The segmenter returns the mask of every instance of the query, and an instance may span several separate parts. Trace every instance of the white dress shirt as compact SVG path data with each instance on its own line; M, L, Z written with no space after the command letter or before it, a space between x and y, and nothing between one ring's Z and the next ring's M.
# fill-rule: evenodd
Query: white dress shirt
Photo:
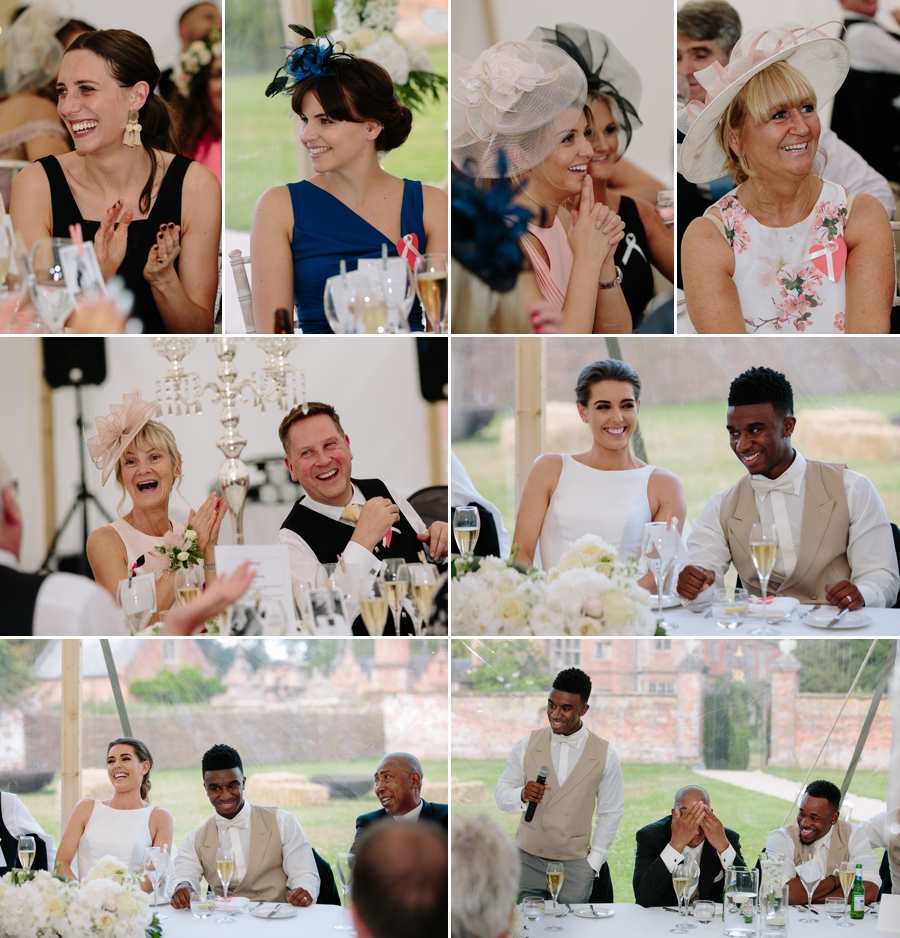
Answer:
M845 42L849 48L852 69L865 72L875 72L900 73L900 40L879 26L873 18L853 12L854 21L848 24Z
M89 578L59 571L46 577L37 594L32 630L33 637L70 636L124 636L129 634L123 615L107 591ZM0 565L19 570L18 560L12 553L0 549Z
M292 890L302 886L316 900L320 882L310 844L294 815L276 808L276 820L282 842L283 868L287 878L287 889ZM217 815L215 819L221 843L230 837L235 857L235 871L230 886L238 888L246 873L250 849L251 805L245 801L241 811L233 818L227 819ZM203 869L195 847L195 838L200 828L188 834L178 851L175 861L175 873L171 880L174 888L183 883L189 883L194 891L199 890L199 882L203 874Z
M501 559L508 559L510 552L510 535L504 525L503 518L498 508L482 497L476 489L463 465L456 455L451 452L451 486L450 491L451 507L465 506L474 503L480 504L488 510L494 519L497 531Z
M16 837L28 834L34 834L38 836L45 842L47 851L48 870L52 872L54 867L56 852L54 837L46 834L21 800L14 794L7 792L0 792L0 815L11 836ZM0 846L0 866L17 866L17 858L6 858Z
M596 817L590 853L587 860L596 873L608 859L610 847L624 812L624 797L621 768L617 754L610 746L607 750L605 769L597 791ZM527 803L521 800L521 791L529 779L525 778L524 759L530 737L525 737L516 743L495 789L495 800L498 807L508 813L521 813L527 809ZM584 725L568 738L557 733L551 736L551 758L560 786L564 783L577 764L584 750L588 735L588 728Z
M670 873L674 870L675 866L682 860L683 854L675 850L669 842L663 850L660 856ZM726 850L718 854L723 870L728 869L734 862L736 855L735 850L730 841ZM686 850L699 867L701 855L706 841L704 840L695 847L686 846Z
M825 169L828 179L843 186L852 194L867 194L872 196L884 205L889 218L893 217L896 207L892 189L886 178L869 165L859 153L836 135L830 128L822 128L818 146L827 159Z
M889 840L891 836L890 825L887 821L889 812L882 812L859 824L860 829L864 831L872 848L888 848Z
M865 476L845 469L843 475L850 517L847 559L851 569L850 581L857 587L867 606L878 608L892 607L897 597L900 582L891 528L881 500L873 485ZM753 486L759 522L775 524L778 531L779 545L772 576L775 583L782 583L794 571L801 535L801 527L806 489L806 459L796 450L793 463L777 480L769 480L760 475L750 477L757 485L768 486L770 491L763 491ZM698 516L687 542L690 562L716 572L716 586L723 586L723 578L731 563L731 556L719 519L720 508L724 492L711 497ZM705 589L689 606L701 604L710 600L710 591Z
M276 538L276 543L288 545L292 582L302 581L315 585L317 571L320 565L314 550L302 537L290 530L281 528ZM363 576L378 575L385 564L375 554L356 542L349 541L343 553L345 563L359 565ZM427 530L423 521L407 500L398 495L391 487L387 486L391 498L416 533L421 533ZM351 529L356 526L353 522L342 520L340 516L346 506L330 506L315 501L307 494L302 503L307 508L346 525ZM365 505L366 498L354 483L350 504ZM427 542L423 542L423 549L427 549Z
M849 841L849 863L862 865L862 876L864 880L871 882L880 887L881 879L878 872L879 866L864 830L858 824L852 826ZM794 843L784 827L770 833L767 839L766 850L768 854L779 853L784 856L783 873L783 882L787 883L798 875L793 861L794 853ZM828 869L828 855L833 831L833 827L826 835L813 843L813 857L823 874L823 878L833 874L833 870Z
M417 806L409 812L403 815L392 815L394 820L400 822L417 822L422 810L422 801L420 800Z

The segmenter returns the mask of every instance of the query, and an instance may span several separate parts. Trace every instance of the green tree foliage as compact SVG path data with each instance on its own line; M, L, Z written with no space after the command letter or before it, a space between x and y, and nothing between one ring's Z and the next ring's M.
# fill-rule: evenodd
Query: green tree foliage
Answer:
M758 713L759 695L748 685L732 681L728 675L718 679L708 693L704 694L704 761L708 769L746 770L749 766L750 752L750 738L753 731L750 721L750 712Z
M477 693L499 693L520 692L545 693L552 679L547 656L539 645L532 641L494 641L482 644L460 640L454 642L453 657L472 657L473 653L482 659L473 658L472 668L459 680L463 688Z
M256 640L242 643L241 648L241 652L244 659L254 673L271 660L263 640Z
M33 659L32 653L34 649L29 647L39 642L16 640L0 641L0 705L10 706L16 703L20 696L34 684L31 666Z
M803 666L800 676L800 693L847 693L872 643L862 640L829 639L798 642L792 654ZM891 640L886 639L878 641L856 688L855 693L870 694L874 690L890 650Z
M200 649L208 661L216 671L217 676L221 678L225 675L237 656L237 649L233 646L226 646L216 641L203 641L199 643Z
M132 695L138 700L149 703L173 704L191 704L207 702L211 697L225 693L227 688L218 677L205 678L198 667L188 666L177 671L163 670L150 680L137 679L132 682L129 689Z

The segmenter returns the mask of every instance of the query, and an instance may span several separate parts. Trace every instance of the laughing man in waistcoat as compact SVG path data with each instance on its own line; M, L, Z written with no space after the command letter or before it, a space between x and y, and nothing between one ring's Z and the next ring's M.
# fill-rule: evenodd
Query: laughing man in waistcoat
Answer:
M582 723L592 688L589 675L573 667L557 674L547 702L548 727L534 731L515 745L494 792L499 809L521 815L515 839L522 863L520 893L548 896L546 869L548 862L562 861L566 873L558 901L565 904L584 903L590 900L596 876L608 876L607 861L611 844L625 808L620 760L607 741L589 731ZM538 769L542 764L551 768L545 784L537 784ZM538 805L531 822L524 820L529 801Z
M837 786L825 780L815 780L808 785L801 799L797 817L794 822L769 834L766 846L767 854L782 854L784 858L783 879L789 887L789 903L802 905L808 902L807 892L797 872L797 866L814 859L824 877L813 893L813 903L823 903L827 897L843 897L844 893L834 872L842 862L861 865L865 892L865 901L868 905L877 899L881 881L878 871L878 863L872 851L867 834L859 825L849 823L839 817L841 793Z
M672 873L686 850L699 865L700 877L694 893L686 899L686 905L693 899L722 901L726 870L731 866L744 866L738 833L723 826L712 810L708 793L700 786L686 786L676 793L670 815L637 831L633 885L636 902L644 907L673 906L678 904L672 881Z
M830 604L842 610L894 606L900 582L891 528L880 497L869 479L840 465L807 460L791 446L794 426L792 387L783 374L767 368L752 368L732 381L728 399L727 426L731 448L749 473L730 489L711 498L701 512L687 541L691 562L679 574L677 591L686 600L708 601L710 586L719 585L732 562L744 586L752 595L760 595L760 581L751 561L749 540L752 524L759 522L777 525L778 550L768 589L769 595L795 597L802 603Z
M232 847L235 861L234 874L229 887L229 895L249 898L253 902L285 902L302 907L311 906L319 896L320 880L312 848L297 820L292 814L277 808L251 805L243 800L245 781L240 754L230 746L216 745L204 754L201 763L204 788L216 812L215 816L187 835L176 856L172 905L176 910L189 908L191 891L198 891L201 875L218 896L223 894L223 885L217 873L216 854L220 846Z
M446 835L448 828L448 805L426 802L420 795L423 776L422 766L417 758L411 754L403 752L394 752L386 755L375 770L375 793L382 805L381 809L358 816L356 822L356 835L350 851L354 854L366 829L373 824L391 818L395 821L404 823L417 822L429 823L440 827Z
M418 561L418 552L425 548L434 562L443 560L447 552L448 524L437 520L427 529L413 507L380 479L360 480L351 478L352 454L338 415L329 404L309 402L307 415L297 406L282 421L279 433L292 479L302 485L305 493L297 502L279 531L277 543L289 546L292 579L315 583L318 564L336 563L341 553L345 562L359 565L365 575L377 575L388 558L401 557L411 563ZM352 628L355 634L369 634L359 619ZM390 621L385 630L386 635L395 634Z

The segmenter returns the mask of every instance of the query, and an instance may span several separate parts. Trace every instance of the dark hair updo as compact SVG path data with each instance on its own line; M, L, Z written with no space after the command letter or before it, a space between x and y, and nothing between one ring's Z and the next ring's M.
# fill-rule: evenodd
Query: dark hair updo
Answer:
M109 742L107 750L107 756L112 748L117 745L124 745L132 748L136 756L141 763L145 762L149 763L150 767L147 772L142 778L140 794L142 800L146 800L151 788L150 775L153 765L153 758L147 746L141 741L135 738L129 737L121 737Z
M384 126L375 142L377 150L388 151L398 148L408 139L412 123L412 111L395 98L393 80L382 66L363 58L352 58L338 66L332 75L321 77L310 76L298 82L292 91L292 108L296 114L302 115L301 103L307 91L316 93L326 115L335 120L361 123L367 120L376 120Z
M605 380L631 383L633 387L635 400L640 400L641 382L635 370L623 362L613 359L607 359L594 362L583 369L578 378L575 389L576 401L583 406L587 406L590 398L591 387L595 384Z
M176 154L181 152L173 125L170 110L165 101L154 92L161 77L152 48L145 39L128 30L110 29L84 33L76 38L68 48L66 54L81 49L92 52L105 60L110 73L121 87L130 87L142 81L147 83L150 90L144 105L139 112L142 145L151 157L151 172L140 196L139 205L142 212L148 213L157 173L157 164L154 149Z

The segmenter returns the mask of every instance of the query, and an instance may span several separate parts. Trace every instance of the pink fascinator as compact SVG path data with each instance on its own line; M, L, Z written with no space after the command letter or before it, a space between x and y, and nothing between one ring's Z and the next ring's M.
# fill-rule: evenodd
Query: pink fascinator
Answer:
M156 412L158 405L158 401L143 401L139 389L131 393L125 393L121 404L112 404L108 417L96 417L95 422L98 435L86 440L91 460L102 473L102 484L104 485L114 470L125 450Z

